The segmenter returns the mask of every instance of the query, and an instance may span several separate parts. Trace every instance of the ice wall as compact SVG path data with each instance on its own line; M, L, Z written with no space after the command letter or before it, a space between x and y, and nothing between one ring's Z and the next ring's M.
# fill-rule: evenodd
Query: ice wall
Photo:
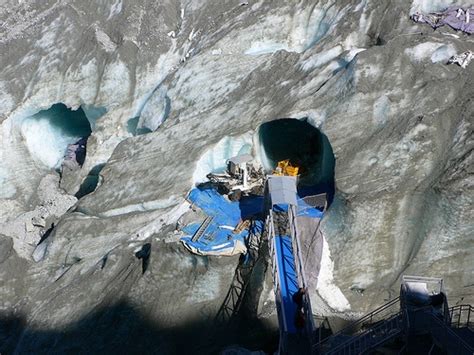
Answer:
M224 171L226 167L226 161L231 157L243 154L251 153L253 144L252 137L252 133L249 132L243 135L234 137L232 136L227 136L222 139L214 146L204 153L200 158L197 163L195 171L193 175L193 185L207 181L206 175L211 172L215 173Z
M75 111L70 110L64 104L55 104L51 108L41 111L34 115L19 120L18 126L27 148L31 156L37 161L49 168L58 168L62 161L68 145L74 143L82 137L88 137L91 133L91 126L84 112L81 108ZM96 113L93 117L97 117Z
M467 6L472 5L472 1L466 0L460 0L462 1L456 0L413 0L412 6L410 10L410 14L421 11L426 13L440 11L445 9L451 6Z

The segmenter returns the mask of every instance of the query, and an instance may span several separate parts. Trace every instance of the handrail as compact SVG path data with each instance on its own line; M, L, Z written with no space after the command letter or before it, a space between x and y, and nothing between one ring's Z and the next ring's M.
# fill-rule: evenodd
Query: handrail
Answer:
M462 305L457 305L449 308L449 323L451 327L461 328L462 327L469 327L471 323L471 314L474 318L474 307L468 304L464 304ZM457 314L457 320L453 320L453 318L455 314L455 312L459 312ZM467 315L464 320L463 314L464 316L467 312Z
M292 206L289 210L289 217L291 237L293 248L294 257L297 270L297 274L299 287L301 287L307 291L308 286L305 273L303 257L302 257L300 241L298 237L297 232L296 206ZM306 330L309 335L312 335L314 328L314 323L312 315L312 310L309 296L306 292L303 297L303 301L305 316L308 321L306 324L307 328Z
M276 300L279 304L279 320L281 320L280 329L280 349L283 353L286 349L285 340L285 334L287 331L287 322L285 309L285 305L281 298L281 286L280 273L276 252L275 224L273 211L270 208L267 220L267 224L272 264L272 269L274 284L274 289ZM290 237L296 275L298 286L307 290L307 286L301 249L301 245L297 233L295 206L290 206L287 215L287 221L290 232ZM305 330L311 345L312 337L314 329L310 299L308 293L303 293L303 311L306 319L305 326Z
M358 353L362 353L367 350L372 349L380 345L386 341L401 333L401 329L400 324L403 320L402 312L400 312L387 319L386 319L381 323L369 329L355 337L349 339L329 351L328 354L346 353L345 350L349 350L348 354L353 353L352 349ZM381 335L378 338L377 335Z
M275 296L275 300L277 303L277 307L281 307L280 312L278 312L278 316L281 320L279 329L280 331L280 348L284 348L284 337L283 335L287 330L286 316L284 308L284 303L281 297L281 284L279 268L278 262L276 259L276 253L275 251L276 247L275 243L276 243L273 214L271 209L267 218L268 232L268 241L270 245L270 249L272 264L272 271L273 285Z
M470 354L474 353L474 348L463 339L440 319L432 314L430 314L432 320L436 323L438 323L444 331L445 335L451 337L451 341L456 341L458 346L456 350L464 350L466 354ZM431 321L430 325L431 329L430 330L432 334L433 338L438 339L440 334L434 334L433 332L434 328ZM454 349L453 344L449 344L449 349L452 350ZM458 351L457 354L464 354ZM462 345L462 349L458 348ZM448 346L448 344L445 345Z
M354 330L360 325L368 321L372 323L374 316L391 307L400 302L400 296L394 299L383 305L359 319L350 323L349 325L340 330L329 337L324 339L316 344L315 345L316 348L320 348L331 339L333 339L338 336L349 333L354 333Z

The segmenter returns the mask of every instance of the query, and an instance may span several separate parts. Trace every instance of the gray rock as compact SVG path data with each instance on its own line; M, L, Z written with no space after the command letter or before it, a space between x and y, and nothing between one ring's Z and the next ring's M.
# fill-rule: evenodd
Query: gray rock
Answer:
M197 162L219 142L247 134L257 139L259 124L281 117L305 118L327 135L336 156L336 198L320 225L328 247L325 283L319 283L314 274L312 292L321 302L312 307L319 314L363 312L396 295L402 273L443 277L450 303L474 301L472 221L473 186L472 165L473 65L464 69L432 60L436 50L448 45L460 52L474 49L472 40L447 28L434 32L411 22L408 14L419 1L323 1L295 4L283 1L250 1L246 7L237 2L181 2L169 0L161 3L137 1L132 3L56 2L9 1L0 6L0 53L0 125L1 232L14 241L12 253L1 265L0 311L15 309L27 327L7 350L38 352L56 343L58 351L131 350L123 344L138 338L137 352L153 345L166 354L203 341L200 331L185 345L184 336L207 327L223 301L238 260L189 256L178 244L161 242L187 207L183 199L192 185ZM100 172L101 186L78 200L58 189L58 176L34 158L25 140L24 118L61 101L69 107L104 107L108 111L95 122L83 168L66 178L67 192L74 193L88 174L100 164L107 163ZM42 231L24 232L25 221L48 210L47 224L58 222L37 265L30 258ZM263 289L255 309L260 323L269 318L270 290L267 273L252 281ZM136 258L133 251L146 243L152 243L149 269L143 273L143 260ZM126 126L133 117L154 132L133 137ZM333 290L350 304L350 310L342 310L330 295ZM365 290L363 297L350 290L353 285ZM260 149L254 144L253 151L258 156ZM225 337L223 346L233 343Z

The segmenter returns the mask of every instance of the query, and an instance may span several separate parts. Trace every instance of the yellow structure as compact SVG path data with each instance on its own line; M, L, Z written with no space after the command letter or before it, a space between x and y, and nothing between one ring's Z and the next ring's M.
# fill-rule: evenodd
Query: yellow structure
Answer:
M275 170L273 172L274 175L276 175L283 176L281 175L290 176L297 176L299 171L299 167L296 167L292 166L289 159L285 159L287 160L279 161L277 166Z

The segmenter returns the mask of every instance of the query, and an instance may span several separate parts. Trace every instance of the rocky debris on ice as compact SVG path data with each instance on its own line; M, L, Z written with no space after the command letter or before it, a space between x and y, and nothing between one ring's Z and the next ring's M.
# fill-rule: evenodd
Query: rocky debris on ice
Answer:
M7 219L0 222L0 229L4 235L11 236L14 242L14 247L17 253L22 257L29 258L42 236L51 225L55 223L78 201L76 197L66 194L59 186L59 176L55 174L47 174L41 181L38 187L37 194L34 198L36 199L36 204L34 209L24 213L14 218Z
M183 335L209 327L229 288L238 260L192 256L175 242L163 242L189 207L182 202L188 191L207 169L221 165L221 147L232 151L241 148L259 151L258 128L261 123L282 117L307 118L327 135L336 156L336 197L321 224L321 232L327 242L326 277L318 284L325 287L312 307L317 314L330 315L349 304L353 312L365 312L397 294L401 273L443 277L450 302L473 302L473 251L465 248L471 237L472 195L472 65L465 68L441 65L452 54L474 50L471 38L448 28L421 35L409 18L412 10L430 12L447 8L453 1L406 0L401 2L321 0L312 4L290 4L285 1L250 1L246 7L237 3L205 1L185 3L169 0L164 7L152 2L137 1L124 6L117 0L112 7L108 2L44 3L27 1L0 5L0 52L8 54L0 58L0 132L1 242L9 250L0 268L0 312L14 311L28 329L14 332L0 352L36 352L54 343L59 351L84 351L103 344L94 330L99 326L110 341L106 350L145 351L151 347L170 352L179 348ZM90 106L103 107L108 111L96 122L88 142L87 158L67 190L73 195L89 172L101 164L101 186L78 201L57 189L58 175L35 161L15 127L19 120L62 101L68 107ZM263 324L274 316L271 283L263 261L253 283L256 294L249 307ZM150 265L145 274L133 251L144 243L151 243ZM150 133L135 136L126 128L130 119L137 118ZM55 227L37 250L39 263L32 263L31 254L42 234L54 221ZM233 139L247 135L241 147L233 146ZM333 292L338 294L333 304L327 300ZM185 345L199 344L198 336ZM314 282L310 294L319 295ZM355 291L354 284L364 291L363 296ZM126 348L133 341L139 348ZM135 329L152 329L141 334ZM275 330L274 322L266 334Z

